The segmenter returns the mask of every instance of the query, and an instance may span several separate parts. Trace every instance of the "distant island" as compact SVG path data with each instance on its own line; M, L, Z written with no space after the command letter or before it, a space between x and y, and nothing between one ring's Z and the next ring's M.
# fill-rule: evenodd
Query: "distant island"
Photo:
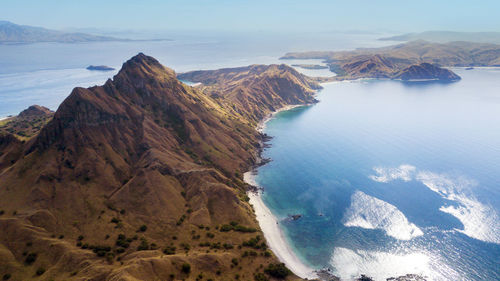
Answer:
M388 37L381 38L378 40L387 41L403 41L424 40L434 42L442 43L458 41L466 41L484 43L491 43L500 44L500 32L466 32L444 31L427 31L419 33L410 33Z
M96 71L110 71L115 70L115 68L109 67L110 66L100 65L97 66L91 65L86 68L87 70Z
M85 33L70 33L38 27L24 25L20 25L7 21L0 21L0 44L38 43L43 42L75 43L88 42L118 41L132 41L128 39L122 39L113 37L93 35Z
M336 73L337 77L323 78L317 78L317 81L346 80L364 78L377 78L394 79L407 81L418 80L433 80L451 82L459 80L458 75L442 67L500 66L500 45L483 43L461 42L455 42L443 44L418 40L411 42L379 48L365 48L348 51L317 51L288 53L280 59L320 59L325 60L331 71Z
M312 64L292 64L293 67L297 67L305 69L319 70L320 69L326 69L330 68L327 66Z

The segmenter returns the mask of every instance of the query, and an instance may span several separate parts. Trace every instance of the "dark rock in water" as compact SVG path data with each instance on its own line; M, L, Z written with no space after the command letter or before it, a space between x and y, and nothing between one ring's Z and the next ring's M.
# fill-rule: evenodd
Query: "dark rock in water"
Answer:
M108 66L102 65L97 66L91 65L86 68L87 70L96 71L111 71L116 69L113 68Z
M362 274L359 278L356 279L356 281L374 281L372 278Z
M465 70L473 70L475 68L473 67L469 67L465 68Z
M290 216L291 220L295 220L294 221L299 219L303 216L300 214L295 214Z
M424 281L428 280L419 275L415 274L407 274L407 275L396 277L387 278L386 280L389 281Z
M327 268L325 269L317 270L316 273L321 281L340 281L340 278L334 275L333 274L329 268Z
M393 79L407 81L435 80L449 82L459 81L462 78L456 74L452 71L438 66L433 64L427 63L422 63L417 65L412 65L405 69L397 73L393 77Z

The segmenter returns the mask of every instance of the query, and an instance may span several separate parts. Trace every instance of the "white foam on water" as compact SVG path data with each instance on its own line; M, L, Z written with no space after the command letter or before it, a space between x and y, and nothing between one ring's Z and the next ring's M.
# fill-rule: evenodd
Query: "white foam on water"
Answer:
M334 274L338 276L343 280L352 280L363 274L371 277L375 280L385 280L391 277L396 277L408 274L418 274L426 277L426 280L460 280L460 276L451 268L443 264L438 260L429 254L424 252L396 253L377 251L353 250L340 247L336 247L331 258L330 263L334 269Z
M473 196L473 190L478 184L476 181L463 176L451 176L447 174L441 174L428 171L418 171L413 165L403 164L396 168L378 167L373 168L377 175L371 175L368 177L375 181L386 183L398 179L405 181L415 180L419 181L432 191L438 194L445 199L456 202L456 205L449 205L440 207L440 211L450 214L460 220L464 227L463 229L454 229L472 238L487 242L500 244L500 216L496 210L491 206L480 202ZM358 223L360 227L366 227L371 224L359 219Z
M394 168L388 167L374 167L373 169L377 175L370 175L369 178L377 182L386 183L395 180L411 181L413 177L413 173L416 171L416 167L407 164L403 164L398 167Z
M414 224L409 222L405 215L394 206L386 202L366 194L360 191L356 191L351 197L351 204L345 213L342 221L345 226L350 227L359 227L367 229L380 229L385 231L387 235L400 240L409 240L415 237L423 235L423 232Z
M452 178L445 174L439 174L425 171L418 173L416 179L420 181L431 190L439 194L444 198L456 202L457 206L450 205L441 207L440 210L453 216L460 220L465 229L455 229L463 233L468 236L482 241L500 244L500 217L497 212L493 207L480 202L472 196L464 194L478 184L474 181L464 177Z

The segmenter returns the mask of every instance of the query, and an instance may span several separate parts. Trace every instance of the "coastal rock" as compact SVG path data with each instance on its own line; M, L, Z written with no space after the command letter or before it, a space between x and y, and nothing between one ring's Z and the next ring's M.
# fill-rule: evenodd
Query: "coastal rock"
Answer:
M426 281L427 279L419 275L415 274L407 274L403 276L387 278L386 280L389 281Z

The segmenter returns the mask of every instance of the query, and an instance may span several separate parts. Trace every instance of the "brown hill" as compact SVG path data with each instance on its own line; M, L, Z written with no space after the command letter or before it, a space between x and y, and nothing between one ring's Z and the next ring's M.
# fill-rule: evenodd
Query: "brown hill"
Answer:
M344 75L350 77L354 79L359 78L363 78L367 77L372 78L391 78L393 72L395 67L389 60L382 56L378 55L371 56L362 56L352 60L347 63L343 64L341 67L344 72Z
M47 122L51 119L54 114L54 112L47 108L42 106L34 105L23 111L17 116L13 117L0 121L0 133L8 134L12 134L18 138L22 140L26 140L36 135Z
M413 65L395 74L392 78L395 79L399 79L407 81L412 80L433 80L448 81L450 82L460 80L461 78L453 72L447 69L441 68L429 63L422 63L418 65Z
M359 75L349 76L349 66L363 62L368 58L372 60L376 57L383 57L386 63L380 64L373 62L375 69L392 65L392 72L395 73L411 66L423 63L428 63L433 64L439 67L443 66L452 67L477 66L500 66L500 45L483 43L463 42L433 43L421 40L417 40L402 44L378 48L365 48L348 51L304 52L292 53L288 53L281 59L322 59L326 60L331 70L340 75L335 79L372 78L378 78L379 72L366 71L362 76L360 72L354 72Z
M270 113L284 106L294 104L305 104L317 102L312 95L316 89L320 88L319 84L313 82L290 67L282 64L283 65L253 65L245 67L220 69L221 70L197 71L183 73L178 75L179 79L203 83L202 89L221 104L225 110L244 120L250 120L253 126Z
M233 105L235 109L229 110L234 93L223 88L219 90L213 85L211 94L221 94L212 97L177 80L173 71L160 65L154 58L139 54L125 63L117 75L102 86L75 89L61 105L50 122L36 136L23 143L7 133L0 137L0 274L10 274L13 280L39 279L46 280L148 280L197 279L200 273L205 279L236 278L250 279L269 264L278 262L267 249L245 193L247 187L242 181L241 174L255 163L262 136L249 124L258 119L240 120L241 114L235 114L243 103ZM248 102L265 101L268 107L261 109L253 105L249 107L260 116L288 102L311 102L314 84L307 82L303 76L283 66L262 67L258 69L274 69L251 74L243 72L233 78L212 76L217 81L234 82L234 89L246 80L262 86L273 99L252 99L248 96ZM258 89L247 90L243 84L238 92L249 95Z

